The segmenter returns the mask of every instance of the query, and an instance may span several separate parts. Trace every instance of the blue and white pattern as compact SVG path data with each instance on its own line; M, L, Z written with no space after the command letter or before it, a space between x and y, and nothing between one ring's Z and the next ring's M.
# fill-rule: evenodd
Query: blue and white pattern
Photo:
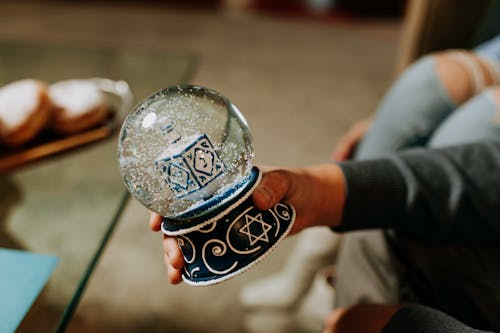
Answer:
M251 196L239 206L221 219L206 225L195 231L176 236L179 245L183 253L185 262L183 274L183 278L188 284L200 286L219 283L245 271L260 261L272 251L278 242L288 234L295 219L295 210L289 205L280 203L268 210L262 211L254 206Z
M269 242L268 231L273 227L264 221L263 222L262 213L259 213L254 216L250 215L244 215L245 220L245 224L242 228L238 230L238 232L247 236L249 241L250 245L251 246L255 245L258 241L262 241L267 243Z
M225 170L224 164L218 155L212 144L207 136L204 134L198 137L181 152L181 153L155 161L156 166L164 180L178 199L198 191L205 189L217 178L224 174Z

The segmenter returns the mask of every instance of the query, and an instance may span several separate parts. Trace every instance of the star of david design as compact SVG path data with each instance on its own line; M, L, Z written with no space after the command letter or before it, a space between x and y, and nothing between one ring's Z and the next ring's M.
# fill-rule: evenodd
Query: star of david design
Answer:
M250 215L245 215L245 225L237 231L247 236L250 242L251 247L252 246L259 241L269 242L268 234L267 234L270 229L271 231L272 226L264 222L261 213L258 213L255 217ZM260 226L260 234L256 235L252 233L251 225L254 223L258 223Z

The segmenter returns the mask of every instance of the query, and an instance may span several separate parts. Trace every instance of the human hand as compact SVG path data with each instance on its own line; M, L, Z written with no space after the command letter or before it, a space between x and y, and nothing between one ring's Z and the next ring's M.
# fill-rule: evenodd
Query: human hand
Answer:
M333 161L342 161L350 159L352 156L356 147L360 141L368 131L370 129L372 122L372 118L366 118L359 120L353 125L350 128L341 138L336 145L333 152L332 157Z
M302 168L278 169L265 172L261 182L252 195L255 206L263 211L269 209L281 201L286 202L294 207L296 211L296 219L292 228L290 235L308 227L324 225L329 226L339 226L345 198L345 189L344 178L340 167L334 164L321 165ZM162 243L164 252L164 259L167 269L167 275L170 282L176 284L182 281L182 270L184 263L183 256L175 238L165 235ZM155 213L151 213L149 225L153 231L161 230L162 217Z
M357 333L361 332L370 333L380 333L384 328L394 314L400 307L400 305L368 304L360 304L349 307L336 309L325 320L325 326L322 333Z
M326 164L299 168L276 169L265 172L261 182L252 195L255 206L261 210L268 210L280 202L285 202L293 206L296 212L296 219L289 234L292 235L307 227L320 226L339 226L345 198L345 187L343 174L339 166L335 164Z
M177 242L176 238L171 236L163 235L163 239L162 244L164 255L164 260L167 270L167 276L171 284L179 284L182 280L182 269L184 265L184 258L182 253ZM157 232L161 230L162 216L154 212L150 212L150 218L149 223L151 230Z

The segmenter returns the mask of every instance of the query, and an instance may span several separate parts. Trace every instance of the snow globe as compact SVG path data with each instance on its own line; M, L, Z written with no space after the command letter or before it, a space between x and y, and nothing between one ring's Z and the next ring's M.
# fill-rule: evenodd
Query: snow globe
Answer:
M181 85L166 88L150 96L136 106L123 122L119 138L118 157L121 175L131 195L149 209L163 216L162 232L176 238L184 256L183 280L188 284L200 286L218 283L243 272L264 258L289 231L295 219L295 212L292 206L282 202L267 211L258 210L253 204L251 194L261 180L262 173L253 163L252 137L247 123L240 111L224 96L212 90L199 86Z

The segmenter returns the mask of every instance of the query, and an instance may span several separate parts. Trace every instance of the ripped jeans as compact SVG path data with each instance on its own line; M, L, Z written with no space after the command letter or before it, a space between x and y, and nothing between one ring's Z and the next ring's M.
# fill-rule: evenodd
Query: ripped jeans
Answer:
M493 87L486 88L460 106L456 106L437 77L434 56L426 56L414 64L396 83L383 100L369 132L359 145L355 155L355 159L366 159L378 157L384 154L404 149L418 146L439 147L482 140L500 140L500 118L498 114L498 107L493 96Z

